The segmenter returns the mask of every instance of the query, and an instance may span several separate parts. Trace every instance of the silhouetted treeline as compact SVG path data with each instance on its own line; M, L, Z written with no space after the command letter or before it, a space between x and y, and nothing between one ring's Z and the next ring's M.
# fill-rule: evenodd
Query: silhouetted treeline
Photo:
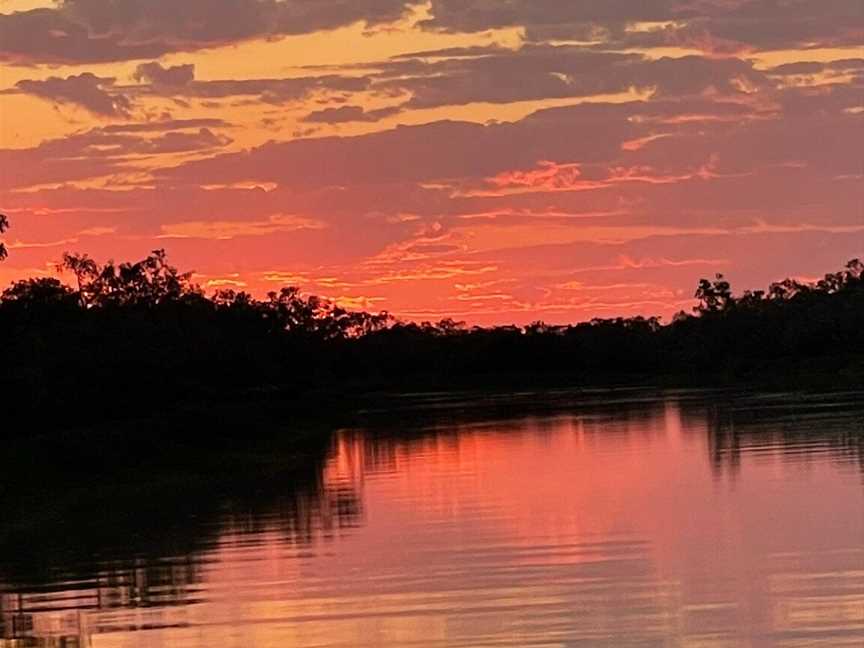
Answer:
M562 327L538 323L525 327L468 328L452 320L420 324L397 321L386 314L353 313L288 287L259 300L244 292L221 291L209 296L167 262L164 252L158 251L138 263L100 265L85 256L65 254L61 267L72 280L72 288L51 277L13 283L0 297L0 391L4 413L53 416L66 421L153 413L186 402L215 403L234 398L277 398L311 402L309 394L349 395L371 390L445 388L506 382L596 384L634 378L649 380L671 375L683 380L736 378L765 372L779 374L827 358L846 368L860 364L864 347L864 264L857 260L813 285L789 279L761 291L735 296L722 276L700 282L696 294L700 304L693 314L679 313L670 324L643 317L603 319Z

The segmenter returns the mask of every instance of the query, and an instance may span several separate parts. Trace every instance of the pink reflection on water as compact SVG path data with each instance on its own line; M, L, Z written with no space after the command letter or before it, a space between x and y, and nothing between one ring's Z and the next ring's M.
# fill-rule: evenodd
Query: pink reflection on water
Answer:
M62 636L61 624L79 624L84 646L294 646L567 646L576 645L795 646L804 645L861 646L864 635L864 493L858 459L833 436L795 435L798 423L748 422L734 430L716 419L711 405L680 404L675 399L573 415L449 425L396 435L363 429L338 432L316 496L299 500L289 517L275 510L257 517L252 525L230 519L215 545L201 558L182 605L47 612L34 615L34 636Z

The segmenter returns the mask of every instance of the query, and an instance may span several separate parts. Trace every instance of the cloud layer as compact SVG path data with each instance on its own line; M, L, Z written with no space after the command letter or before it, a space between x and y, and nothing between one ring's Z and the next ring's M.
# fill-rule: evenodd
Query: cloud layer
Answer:
M371 25L394 22L404 14L406 3L402 0L185 0L181 3L165 0L58 0L55 7L0 15L0 58L18 62L89 63L154 58L170 52L191 51L254 39L299 34L341 27L360 21Z
M814 277L864 253L861 154L864 123L864 9L858 0L606 0L432 0L428 4L393 0L198 0L171 4L158 0L67 0L29 11L0 15L0 59L17 64L0 98L11 125L2 127L0 199L13 224L0 280L46 271L65 248L125 259L165 246L178 264L196 270L203 286L233 285L261 292L287 281L349 305L369 305L414 318L454 316L474 322L559 321L638 313L666 315L690 306L696 278L723 271L742 289L791 275ZM298 62L293 35L312 35L302 46L320 46L319 60Z

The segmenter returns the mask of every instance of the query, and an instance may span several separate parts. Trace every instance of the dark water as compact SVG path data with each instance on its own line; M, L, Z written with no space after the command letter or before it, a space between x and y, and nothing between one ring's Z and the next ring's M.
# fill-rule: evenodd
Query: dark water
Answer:
M330 452L310 482L249 501L220 495L193 505L170 524L145 518L102 541L69 539L42 556L31 547L0 557L0 646L185 647L502 647L629 646L746 647L864 646L864 406L861 393L826 396L627 392L574 398L559 394L543 399L528 396L506 408L440 399L402 407L399 419L373 415L367 428L335 432Z

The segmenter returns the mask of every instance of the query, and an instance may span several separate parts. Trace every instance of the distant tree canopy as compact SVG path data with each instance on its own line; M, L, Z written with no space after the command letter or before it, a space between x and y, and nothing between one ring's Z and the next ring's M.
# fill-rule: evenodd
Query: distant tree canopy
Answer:
M0 339L4 340L4 358L0 365L0 391L12 412L48 412L79 419L158 409L193 399L206 401L274 391L285 398L322 390L345 394L374 389L447 388L516 381L538 382L560 380L583 385L665 375L687 376L688 383L700 376L739 376L761 371L777 371L808 359L834 358L843 363L864 362L864 265L857 259L813 284L790 279L736 296L724 276L700 280L694 296L698 303L692 314L681 312L666 326L656 317L598 319L564 327L537 322L527 326L469 327L452 319L419 323L399 321L384 313L353 312L289 286L259 299L248 293L224 289L208 297L192 280L192 273L182 273L168 263L164 251L157 250L137 263L98 263L85 255L65 254L58 268L71 280L71 287L51 277L16 281L0 295Z

